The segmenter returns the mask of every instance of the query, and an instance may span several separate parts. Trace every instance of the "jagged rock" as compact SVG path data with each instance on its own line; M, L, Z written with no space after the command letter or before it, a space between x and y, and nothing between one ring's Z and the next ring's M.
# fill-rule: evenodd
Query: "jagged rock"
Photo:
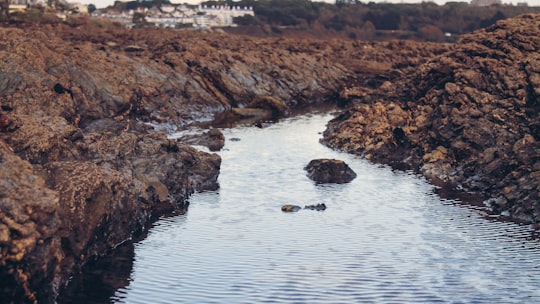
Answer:
M344 161L332 159L317 159L312 161L304 168L308 173L308 177L313 180L319 183L347 183L351 181L356 178L356 174Z
M330 122L324 134L324 143L349 152L361 154L374 161L389 163L399 162L419 171L429 177L494 198L492 207L495 212L508 214L513 220L540 223L540 134L539 130L540 54L540 15L523 15L516 18L501 21L485 29L463 36L449 52L436 57L395 79L392 86L382 86L360 99L352 100L355 106Z
M9 105L17 114L61 116L71 123L78 115L82 129L97 119L135 117L145 121L165 121L182 126L201 119L207 120L234 107L245 107L250 103L265 100L264 106L281 113L287 108L327 101L341 85L342 81L351 75L347 69L324 56L313 57L307 52L289 52L281 42L229 35L223 40L223 34L207 33L202 40L200 34L190 31L177 31L148 29L130 30L119 28L102 29L89 22L74 29L61 24L53 26L31 27L22 29L0 28L0 40L2 44L0 75L0 96L6 96L2 104ZM98 52L105 45L116 45Z

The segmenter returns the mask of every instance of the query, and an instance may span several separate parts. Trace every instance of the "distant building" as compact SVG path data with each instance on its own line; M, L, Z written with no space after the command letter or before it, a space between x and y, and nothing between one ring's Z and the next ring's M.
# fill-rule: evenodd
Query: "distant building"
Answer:
M524 7L528 7L528 3L526 2L517 2L517 6Z
M471 5L476 6L485 6L498 5L502 5L502 1L500 0L472 0L471 3Z
M209 6L205 5L199 5L198 9L199 15L195 18L195 22L194 26L199 27L213 27L234 26L233 18L247 15L254 16L253 7L246 7L222 5L213 5Z
M26 0L10 0L9 3L9 13L22 12L26 11L26 10L28 6L28 1Z

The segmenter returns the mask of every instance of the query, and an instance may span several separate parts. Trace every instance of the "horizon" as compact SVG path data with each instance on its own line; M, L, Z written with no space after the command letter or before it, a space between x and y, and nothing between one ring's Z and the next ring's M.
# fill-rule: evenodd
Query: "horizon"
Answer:
M469 3L472 1L465 1L437 0L433 1L411 0L395 0L391 1L381 0L368 0L360 2L367 3L371 2L380 3L394 3L399 4L403 3L414 4L419 4L423 2L433 2L439 5L443 5L447 2L465 2ZM94 4L98 8L104 8L108 6L112 6L116 0L88 0L82 3L89 4ZM509 4L516 5L517 3L524 2L528 3L529 6L540 6L540 0L522 0L524 1L516 0L502 0L503 4ZM176 0L173 2L192 4L198 4L206 1L196 0ZM316 2L335 3L335 0L315 0L311 2ZM134 1L132 0L118 0L124 2ZM68 1L71 2L79 2L76 0Z

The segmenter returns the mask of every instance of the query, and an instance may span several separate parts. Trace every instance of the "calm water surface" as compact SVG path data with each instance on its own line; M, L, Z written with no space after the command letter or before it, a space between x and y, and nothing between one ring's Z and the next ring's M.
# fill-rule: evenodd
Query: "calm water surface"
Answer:
M136 244L131 274L126 285L115 291L110 301L117 303L540 303L540 243L528 240L528 227L485 219L481 211L438 197L433 187L417 176L370 163L354 156L333 151L319 144L320 133L331 116L327 114L314 114L289 119L265 128L241 127L223 130L227 139L225 148L220 154L223 159L218 191L194 194L187 214L162 219L151 229L147 238ZM359 176L352 183L341 185L316 185L306 177L303 167L313 158L335 158L345 160ZM282 213L280 207L284 204L308 205L324 202L329 208L325 211L302 210L296 213Z

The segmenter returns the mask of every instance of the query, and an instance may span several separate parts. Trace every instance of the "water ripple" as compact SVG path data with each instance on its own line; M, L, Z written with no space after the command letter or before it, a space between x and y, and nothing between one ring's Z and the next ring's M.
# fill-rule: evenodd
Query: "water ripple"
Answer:
M332 151L318 144L319 133L330 116L312 116L292 119L265 129L241 128L223 130L227 138L240 138L240 141L227 141L225 150L220 153L223 159L219 191L194 194L187 214L161 220L151 230L147 238L136 245L134 265L130 285L117 291L112 301L120 303L493 303L540 303L540 245L528 239L530 231L516 224L485 220L481 209L468 208L451 200L443 199L434 194L434 187L409 172L398 172L384 166L374 165L353 156ZM311 159L321 157L344 159L359 175L352 183L343 185L316 185L306 178L303 168ZM279 211L283 203L302 205L324 202L329 208L323 212L304 210L290 214Z

